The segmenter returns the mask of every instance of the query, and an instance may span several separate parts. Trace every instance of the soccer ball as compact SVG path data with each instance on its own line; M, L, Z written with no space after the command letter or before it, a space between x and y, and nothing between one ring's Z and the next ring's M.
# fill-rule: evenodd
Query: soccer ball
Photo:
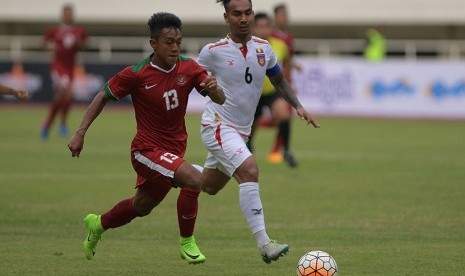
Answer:
M338 268L334 258L327 253L323 251L312 251L305 254L299 261L297 267L297 276L338 276Z

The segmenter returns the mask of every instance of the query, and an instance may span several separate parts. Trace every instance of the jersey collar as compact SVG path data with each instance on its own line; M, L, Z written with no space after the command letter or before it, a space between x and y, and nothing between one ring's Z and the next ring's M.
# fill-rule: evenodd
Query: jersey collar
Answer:
M242 43L237 43L232 40L230 35L229 33L226 37L229 43L240 50L244 57L245 59L246 57L248 52L248 48L251 48L253 43L253 36L251 36L251 39L246 43L246 47L245 49Z
M175 69L177 63L175 64L174 65L171 69L167 70L160 67L156 65L150 61L151 68L152 67L158 69L158 70L163 72L165 73L169 73L174 70L174 67Z
M226 38L231 45L233 45L238 48L242 48L243 46L243 44L241 43L237 43L233 41L229 33L226 37ZM251 39L246 43L247 47L250 47L250 44L253 43L253 36L251 36Z

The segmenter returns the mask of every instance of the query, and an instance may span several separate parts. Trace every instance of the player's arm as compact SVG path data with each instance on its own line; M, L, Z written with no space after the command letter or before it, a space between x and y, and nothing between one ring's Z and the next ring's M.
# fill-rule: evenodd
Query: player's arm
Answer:
M54 29L50 29L44 34L43 41L43 45L42 47L46 50L53 50L54 48Z
M28 95L27 91L21 89L17 89L2 85L1 83L0 86L0 93L3 94L12 95L21 100L27 100L28 96Z
M72 153L72 157L79 157L80 153L83 148L85 135L88 129L92 123L98 116L101 112L108 101L107 97L103 88L94 98L87 110L85 114L79 127L74 135L68 143L68 147Z
M83 50L87 47L88 37L87 31L83 28L81 28L80 34L79 36L78 43L77 45L79 50Z
M316 128L320 128L319 124L316 119L313 118L310 113L307 112L303 107L296 96L296 95L291 87L284 77L281 71L277 73L272 75L268 74L269 79L275 88L277 93L281 96L295 108L298 116L302 119L307 121L307 124L312 124Z
M226 98L223 89L217 84L215 76L209 75L206 79L201 82L200 85L202 89L199 93L203 96L209 96L212 101L216 103L221 105L225 102Z

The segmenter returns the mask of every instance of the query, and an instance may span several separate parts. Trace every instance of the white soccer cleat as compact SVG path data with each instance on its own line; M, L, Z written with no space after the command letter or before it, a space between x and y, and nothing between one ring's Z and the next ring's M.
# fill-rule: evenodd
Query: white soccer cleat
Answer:
M280 257L286 254L289 250L289 246L286 244L280 244L273 240L271 240L261 248L260 251L263 261L269 264L271 261L275 261L279 259L279 257Z

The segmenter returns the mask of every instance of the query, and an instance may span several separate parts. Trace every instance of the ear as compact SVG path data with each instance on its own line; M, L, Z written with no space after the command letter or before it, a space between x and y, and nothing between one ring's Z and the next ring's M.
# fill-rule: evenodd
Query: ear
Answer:
M151 46L154 51L156 50L157 46L157 40L153 39L150 39L149 41Z
M228 20L227 13L226 12L223 14L225 22L228 23L229 23Z

